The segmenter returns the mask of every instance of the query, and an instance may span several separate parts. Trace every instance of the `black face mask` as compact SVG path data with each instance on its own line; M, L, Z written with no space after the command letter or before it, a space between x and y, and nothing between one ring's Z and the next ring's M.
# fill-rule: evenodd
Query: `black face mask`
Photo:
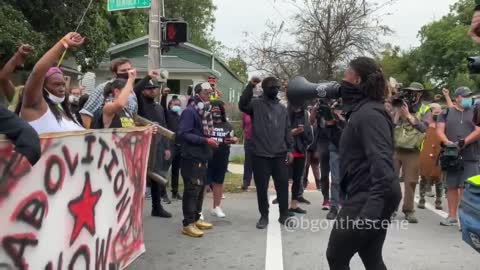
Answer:
M342 84L341 90L341 94L343 105L343 110L347 112L352 110L354 105L363 100L366 96L364 92L356 86L352 84L344 82Z
M120 79L128 80L129 76L128 73L117 73L116 76L119 80Z
M280 89L280 87L278 86L271 86L273 87L269 87L265 89L264 90L264 94L267 98L272 99L276 98Z
M437 122L438 118L438 115L433 115L432 117L433 121Z

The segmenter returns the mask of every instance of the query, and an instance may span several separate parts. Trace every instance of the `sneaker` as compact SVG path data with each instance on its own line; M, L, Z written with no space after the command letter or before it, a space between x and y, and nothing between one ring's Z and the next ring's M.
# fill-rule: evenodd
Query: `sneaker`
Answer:
M306 199L302 196L300 197L296 200L300 203L306 204L309 205L312 203Z
M295 208L291 208L290 207L289 212L301 214L306 214L307 212L307 211L299 207Z
M330 208L330 202L327 200L323 202L322 206L322 210L329 210Z
M418 223L418 219L415 216L414 212L406 212L405 215L405 219L410 223L414 224Z
M202 237L204 233L195 226L195 224L191 224L182 228L182 234L192 237L197 238Z
M278 200L276 197L272 202L272 204L278 204Z
M248 191L248 186L242 185L241 188L242 191Z
M338 211L336 207L331 207L331 208L326 217L327 220L335 220L338 214Z
M178 193L174 193L173 195L172 193L172 199L175 200L180 201L184 198Z
M217 207L211 210L211 214L214 216L216 216L220 218L225 218L226 215L225 214L222 209L218 206Z
M425 203L426 203L424 198L422 198L421 200L420 198L418 205L416 206L420 209L425 209Z
M222 194L222 199L226 199L226 198L225 194Z
M199 229L203 231L204 230L209 230L213 228L213 224L206 222L202 220L197 220L199 221L195 222L195 226Z
M265 229L268 225L269 222L268 217L264 216L262 216L257 223L256 226L257 229Z
M167 194L166 193L163 197L162 195L162 202L167 204L171 204L172 203Z
M161 207L157 209L152 209L152 213L150 214L154 217L169 218L173 217L172 216L172 214L167 211L162 207Z
M445 226L456 226L458 224L458 220L454 219L450 217L447 217L446 219L440 222L440 225Z
M443 210L442 203L442 201L440 200L436 200L435 203L435 209L439 210Z

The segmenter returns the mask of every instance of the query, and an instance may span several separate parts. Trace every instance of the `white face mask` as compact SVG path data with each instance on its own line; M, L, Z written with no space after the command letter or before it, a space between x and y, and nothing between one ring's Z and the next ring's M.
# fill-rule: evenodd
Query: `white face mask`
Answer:
M47 92L48 96L48 99L49 97L50 101L56 105L60 104L65 100L65 96L61 98L56 96L51 93L45 88L43 89Z

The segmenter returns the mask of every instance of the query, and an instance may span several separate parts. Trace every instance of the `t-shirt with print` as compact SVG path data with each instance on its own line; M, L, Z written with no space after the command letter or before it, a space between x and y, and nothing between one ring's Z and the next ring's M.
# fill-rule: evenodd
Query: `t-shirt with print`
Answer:
M219 144L218 148L214 150L212 158L208 166L212 166L216 168L224 168L228 165L230 150L230 145L225 143L226 138L229 138L234 136L233 132L233 128L230 123L226 122L219 123L214 123L213 130L211 137L216 140Z
M471 133L475 130L475 125L473 121L474 115L474 108L465 109L464 111L460 111L453 107L446 110L438 117L438 122L445 123L445 133L448 139L453 142L456 142L467 137ZM466 146L460 153L463 159L467 161L479 161L480 151L479 144L475 142Z

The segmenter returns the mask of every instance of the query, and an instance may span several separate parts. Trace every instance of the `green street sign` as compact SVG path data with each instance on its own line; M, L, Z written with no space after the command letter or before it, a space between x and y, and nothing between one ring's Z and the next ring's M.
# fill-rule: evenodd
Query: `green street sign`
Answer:
M107 10L110 11L115 11L131 9L140 8L150 8L151 6L151 0L108 0Z

